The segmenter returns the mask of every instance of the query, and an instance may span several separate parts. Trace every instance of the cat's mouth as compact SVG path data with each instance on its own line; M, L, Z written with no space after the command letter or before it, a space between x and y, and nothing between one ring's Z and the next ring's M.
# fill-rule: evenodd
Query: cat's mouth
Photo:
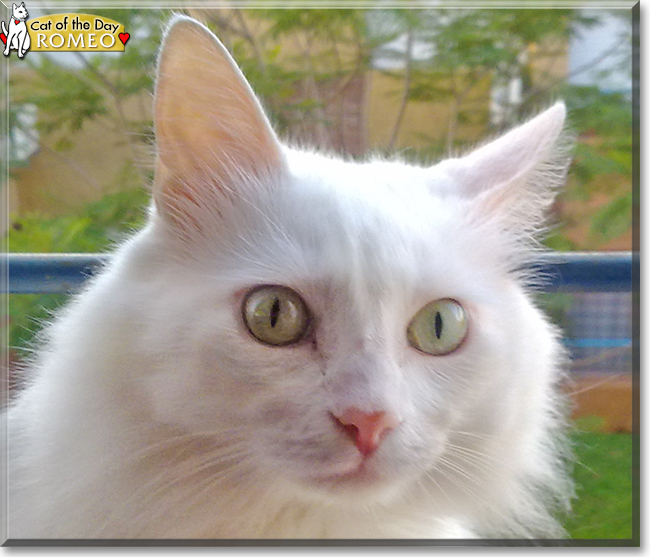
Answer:
M339 488L362 487L370 488L385 483L386 479L380 472L378 467L371 457L365 458L360 456L359 458L344 465L317 473L310 476L310 482L321 488L325 488L331 490L335 490Z
M346 470L336 471L323 474L316 476L316 479L333 480L352 480L369 474L365 459L359 463L355 463Z

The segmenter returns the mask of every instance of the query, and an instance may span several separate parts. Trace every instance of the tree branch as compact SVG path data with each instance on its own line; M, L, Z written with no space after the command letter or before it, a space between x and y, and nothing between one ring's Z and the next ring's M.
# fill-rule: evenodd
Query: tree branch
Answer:
M414 39L414 31L410 26L407 36L407 41L404 60L405 64L404 87L399 109L393 128L389 142L387 146L387 150L391 151L394 147L401 127L403 122L410 93L412 77L412 50Z

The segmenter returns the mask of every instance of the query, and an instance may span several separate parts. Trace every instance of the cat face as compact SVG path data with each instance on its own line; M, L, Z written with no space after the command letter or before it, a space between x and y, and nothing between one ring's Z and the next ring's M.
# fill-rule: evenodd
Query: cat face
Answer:
M178 18L167 34L160 61L156 100L156 129L159 153L155 190L156 209L141 249L157 264L145 282L139 352L148 356L149 369L143 381L154 420L230 441L241 473L306 497L355 498L358 493L379 498L396 496L404 485L453 463L460 450L468 451L504 428L525 427L525 408L535 403L550 371L534 367L536 361L552 359L556 344L550 328L529 302L516 273L563 170L551 165L565 112L561 104L473 154L426 169L393 162L350 163L280 145L258 103L231 58L209 31L189 19Z

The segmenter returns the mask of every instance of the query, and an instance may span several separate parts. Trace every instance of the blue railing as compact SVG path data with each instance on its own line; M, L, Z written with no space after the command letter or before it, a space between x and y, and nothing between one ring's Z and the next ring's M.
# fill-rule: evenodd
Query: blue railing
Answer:
M572 252L570 253L549 253L541 255L534 268L540 275L545 289L549 291L585 291L598 292L629 291L633 289L633 276L639 277L639 255L628 252ZM2 264L1 278L9 283L7 290L11 294L48 293L63 293L72 291L78 287L104 263L108 261L109 256L97 254L17 254L6 254Z

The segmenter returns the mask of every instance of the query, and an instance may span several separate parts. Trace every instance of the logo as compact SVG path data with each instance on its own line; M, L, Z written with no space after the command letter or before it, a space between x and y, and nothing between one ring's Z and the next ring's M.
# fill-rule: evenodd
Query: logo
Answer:
M130 34L126 32L123 25L107 18L86 14L61 14L42 16L26 22L29 15L23 2L20 6L13 4L12 17L7 30L3 21L0 38L5 44L4 56L8 56L11 50L16 50L21 59L26 51L35 52L71 52L75 51L94 52L124 52L126 44L130 38Z
M19 6L14 3L12 5L12 15L9 24L8 30L4 21L1 22L2 32L0 38L5 45L3 52L4 56L9 56L11 50L16 50L19 57L22 58L27 50L29 50L31 42L29 33L27 27L26 21L29 15L23 1Z

